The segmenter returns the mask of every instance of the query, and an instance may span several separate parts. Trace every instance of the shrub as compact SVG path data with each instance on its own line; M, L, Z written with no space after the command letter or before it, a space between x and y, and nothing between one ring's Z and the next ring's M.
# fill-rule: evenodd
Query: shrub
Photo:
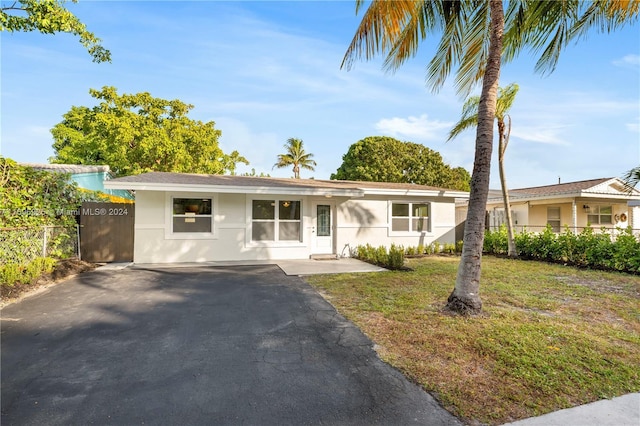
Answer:
M391 269L401 269L404 265L404 250L402 246L397 246L394 244L392 244L389 250L387 266Z
M616 230L617 235L612 236L604 229L600 232L595 232L593 228L587 227L578 234L573 233L567 226L562 234L555 234L549 226L543 232L536 234L525 231L515 235L516 248L523 259L529 259L553 262L560 262L582 267L610 270L640 274L640 241L632 232L630 228ZM498 254L502 253L502 247L501 236L496 232L486 231L484 248L487 253Z
M54 268L56 261L55 259L51 258L38 257L25 265L21 265L17 263L7 263L1 266L0 267L0 285L11 287L17 284L30 283L44 273L50 273Z
M375 248L368 244L364 245L359 245L355 251L355 257L361 260L389 269L400 269L404 266L405 252L404 246L392 244L388 253L385 246L381 246Z

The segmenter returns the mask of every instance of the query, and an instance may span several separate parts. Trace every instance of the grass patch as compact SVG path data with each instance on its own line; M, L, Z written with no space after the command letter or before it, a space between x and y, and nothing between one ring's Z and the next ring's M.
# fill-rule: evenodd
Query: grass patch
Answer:
M408 260L407 264L414 272L387 272L372 274L319 275L307 277L307 281L316 288L345 316L357 324L377 345L381 358L402 371L408 377L439 398L447 409L466 420L495 425L640 390L640 277L618 273L584 270L566 266L485 256L483 260L481 294L484 305L484 316L471 318L455 317L444 314L442 309L454 285L459 257L432 257Z

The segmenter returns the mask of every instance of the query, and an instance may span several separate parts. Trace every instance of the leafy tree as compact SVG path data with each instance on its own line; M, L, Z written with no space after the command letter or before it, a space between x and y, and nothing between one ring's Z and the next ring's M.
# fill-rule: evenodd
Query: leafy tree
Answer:
M91 89L90 94L101 102L93 108L73 106L63 117L63 121L52 128L55 156L49 160L54 163L89 164L107 164L116 175L123 176L154 171L222 174L227 171L234 172L237 163L249 163L235 151L228 155L224 154L217 143L222 131L215 129L213 121L205 123L188 118L187 114L194 107L177 100L166 100L152 97L149 93L128 94L118 95L115 87L104 87L100 91Z
M488 193L493 131L501 62L514 59L525 48L542 53L536 67L536 71L549 72L555 68L562 50L571 42L586 35L589 29L595 27L601 31L610 31L637 19L640 1L612 0L585 2L578 0L553 1L537 0L508 1L506 14L502 0L477 1L473 0L456 1L436 0L401 0L395 1L373 0L369 5L346 53L342 66L350 67L355 59L374 57L379 52L387 56L383 66L392 72L417 53L420 42L430 34L440 34L440 40L437 50L428 67L428 82L432 90L440 88L449 76L452 66L457 65L456 84L459 94L467 96L478 82L482 81L476 135L476 146L468 212L465 229L463 251L454 289L447 301L447 308L455 312L473 314L481 312L482 304L479 294L481 263L484 232L484 218ZM356 12L359 12L365 1L356 0Z
M519 88L518 84L512 83L506 87L498 89L498 95L496 107L496 114L495 118L497 122L498 134L498 152L499 170L506 220L508 240L508 256L513 258L517 257L517 253L514 236L513 225L508 191L504 166L504 157L509 141L511 129L511 118L508 113L514 101ZM452 139L468 128L477 126L478 109L481 97L473 96L466 101L463 107L462 116L459 122L455 124L450 132L448 140Z
M61 32L68 33L78 37L80 42L87 50L92 57L94 62L111 62L111 53L100 44L101 40L87 30L86 26L74 15L66 9L64 0L16 0L0 6L0 31L15 32L25 32L38 31L44 34L53 34ZM78 0L72 0L75 4Z
M303 145L303 141L301 139L289 138L284 146L286 153L278 155L278 160L273 167L282 168L293 166L294 178L299 179L300 177L300 167L309 170L314 171L317 164L313 159L314 154L305 152Z
M470 174L462 167L452 168L445 164L440 154L423 145L410 142L403 142L390 137L375 136L365 138L351 145L347 153L342 157L343 162L335 174L331 174L331 179L344 180L412 183L469 191Z
M75 224L75 216L70 212L77 210L83 200L90 196L90 194L83 195L79 190L76 184L70 180L70 174L41 171L28 167L19 165L11 159L0 157L0 167L2 178L2 185L0 185L0 227L11 227L57 225L65 226Z

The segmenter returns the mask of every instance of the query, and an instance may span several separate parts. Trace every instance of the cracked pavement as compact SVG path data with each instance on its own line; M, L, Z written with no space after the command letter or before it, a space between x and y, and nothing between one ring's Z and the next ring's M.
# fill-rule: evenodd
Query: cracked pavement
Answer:
M457 419L441 407L432 397L377 358L372 342L299 277L286 276L277 266L253 266L98 270L78 276L2 309L2 354L1 424L6 425L140 424L187 425L214 424L305 425L461 425Z

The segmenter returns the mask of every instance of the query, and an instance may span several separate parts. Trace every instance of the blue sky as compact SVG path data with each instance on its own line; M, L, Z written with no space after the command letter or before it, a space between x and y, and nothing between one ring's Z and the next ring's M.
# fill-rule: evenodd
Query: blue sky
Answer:
M449 82L437 93L431 93L425 85L426 65L433 54L436 40L424 42L419 55L394 74L383 73L380 60L356 63L352 71L340 70L341 60L359 22L352 1L326 2L206 2L83 1L67 6L111 49L113 63L95 64L74 37L64 34L50 36L33 33L1 34L1 155L23 162L45 162L53 154L50 130L73 105L94 106L88 89L114 85L120 93L150 92L155 97L180 100L194 105L190 118L214 122L222 132L221 145L225 153L236 149L252 163L239 171L259 171L283 178L293 175L289 169L271 169L288 137L302 138L308 151L314 153L318 165L315 172L303 171L301 176L327 179L337 169L350 145L367 136L386 135L423 144L441 153L448 164L472 169L475 133L470 130L451 142L445 142L450 128L459 118L463 103ZM513 123L512 136L506 157L507 182L514 188L585 179L619 176L640 163L640 25L636 24L614 34L593 34L565 51L555 72L545 77L534 73L534 56L525 54L503 68L500 85L516 82L521 86L511 113ZM499 188L497 162L494 158L490 186Z

